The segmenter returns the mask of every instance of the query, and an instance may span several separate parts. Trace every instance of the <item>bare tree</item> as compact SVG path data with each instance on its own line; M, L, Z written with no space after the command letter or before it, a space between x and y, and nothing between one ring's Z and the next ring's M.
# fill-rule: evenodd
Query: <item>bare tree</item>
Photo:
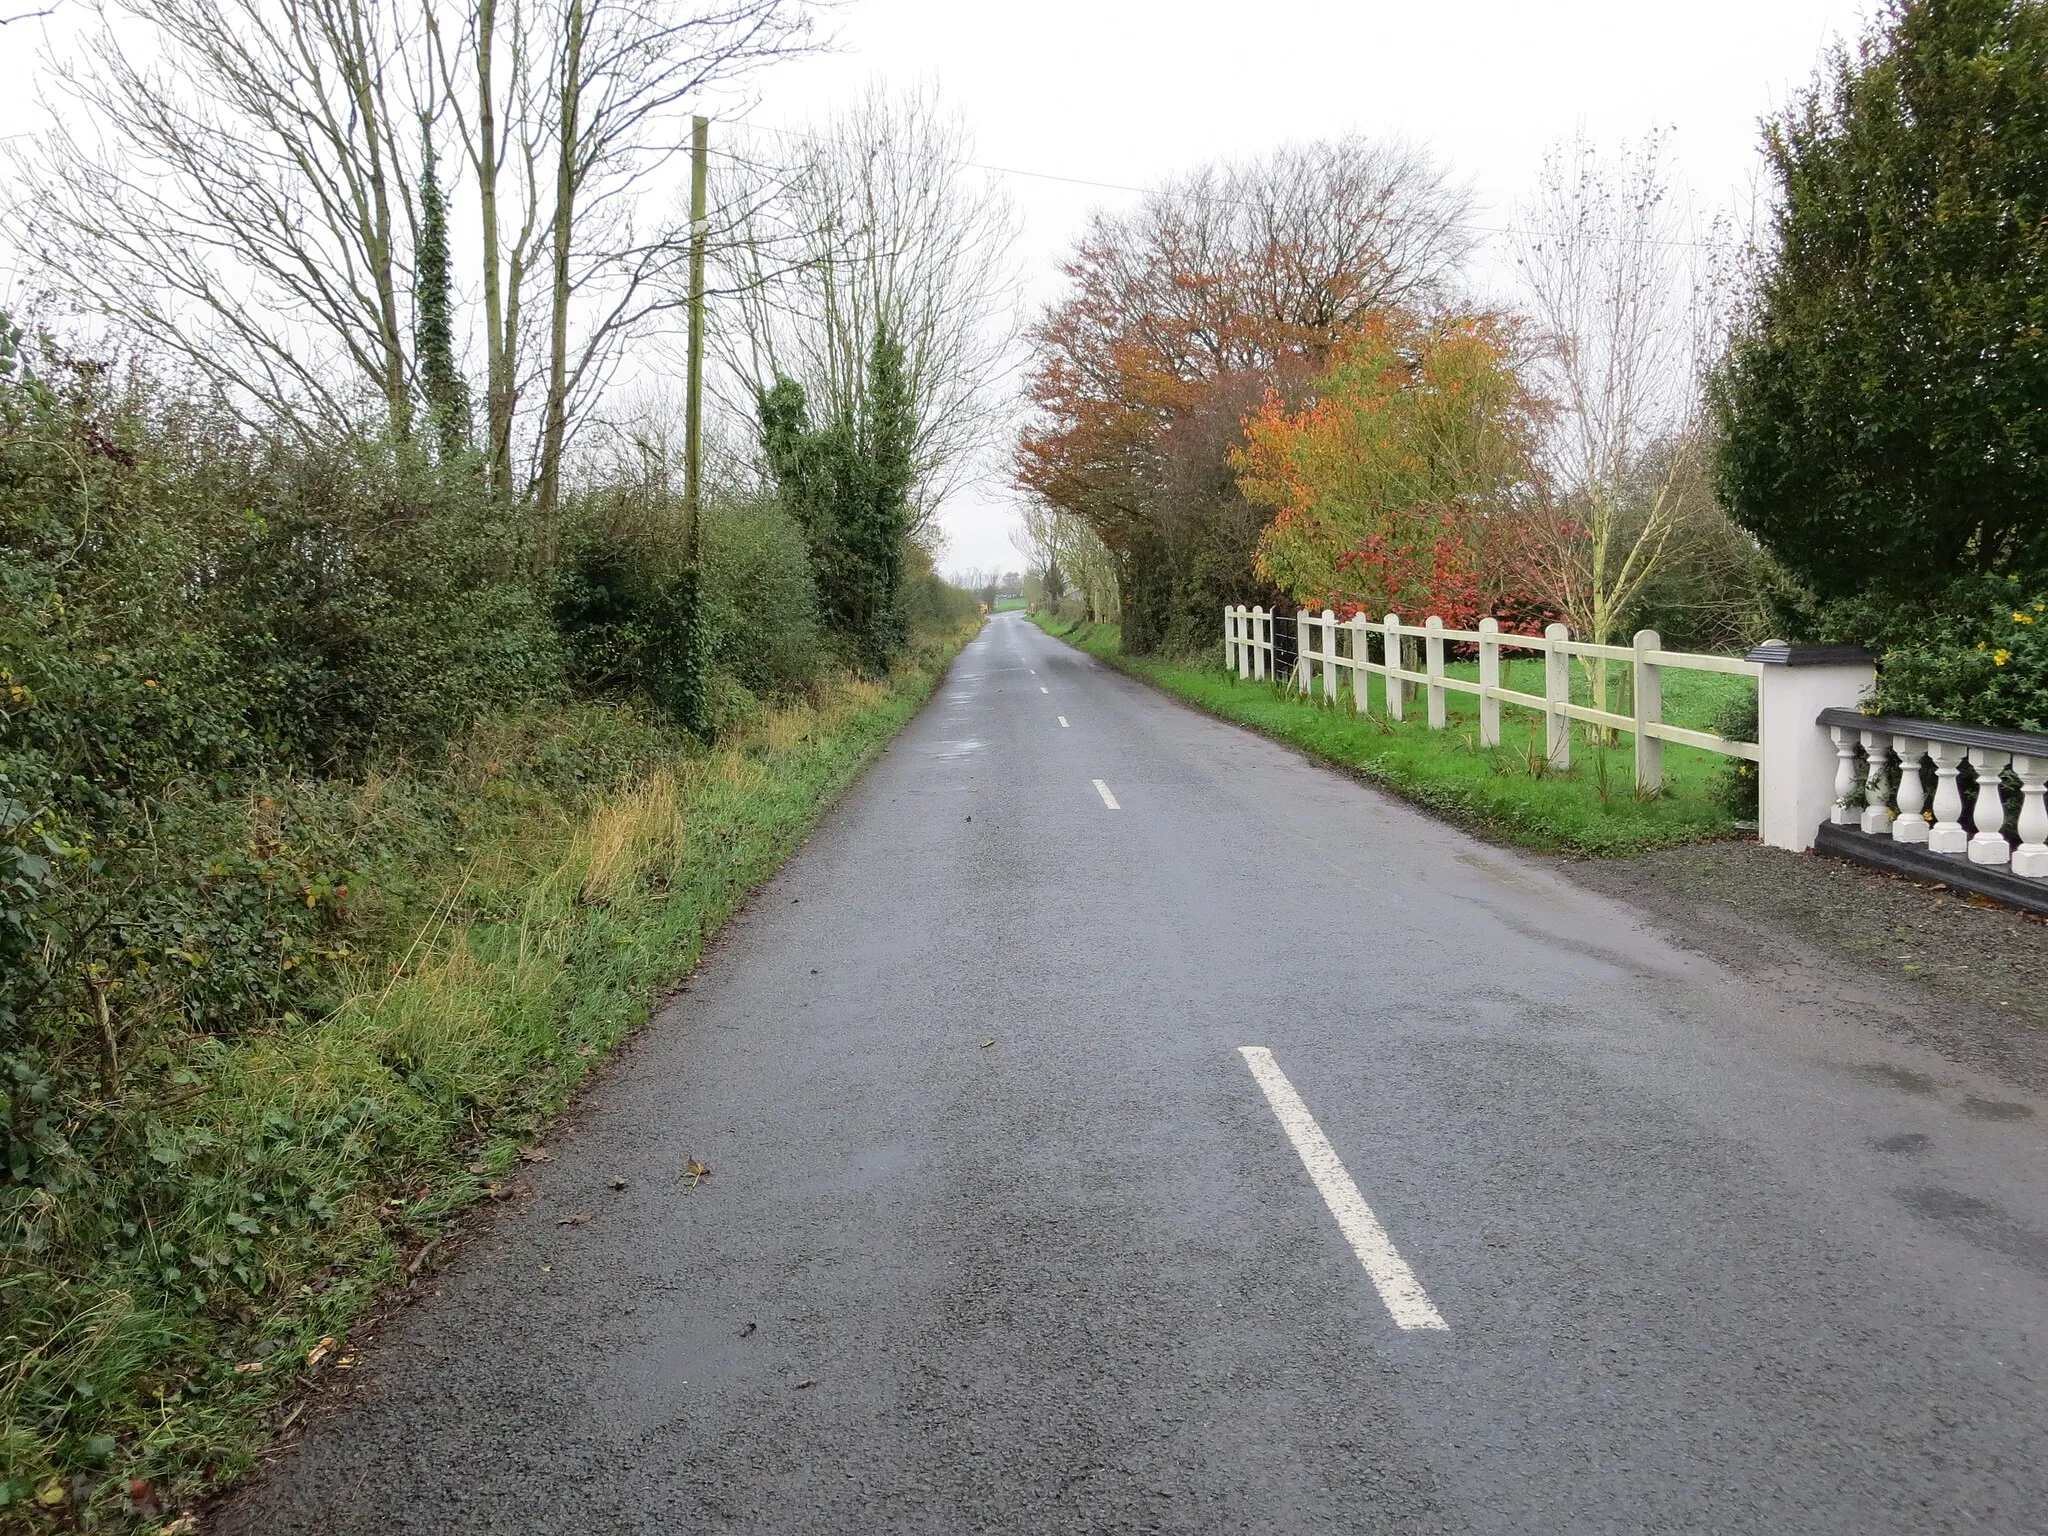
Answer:
M687 231L670 216L649 224L639 213L662 170L681 151L683 103L808 42L806 0L456 0L409 9L366 0L114 0L82 59L57 75L73 111L21 167L28 193L9 220L57 288L187 359L265 417L356 420L366 391L380 401L390 431L408 434L419 388L410 321L420 159L436 127L458 141L475 190L484 334L487 460L499 491L553 503L572 427L601 391L626 339L671 300L665 276L687 250Z
M970 144L964 121L926 89L893 96L875 86L855 108L819 123L809 132L723 164L717 202L738 211L736 236L723 244L724 282L736 296L717 344L740 397L728 404L751 416L756 394L784 375L797 381L822 417L858 418L875 336L883 328L903 346L915 420L914 536L927 530L939 504L972 473L997 434L1007 397L1000 388L1019 321L1012 253L1018 226L1007 196L968 167Z
M1021 528L1012 541L1040 574L1056 569L1073 590L1078 591L1091 621L1114 621L1118 613L1115 562L1109 550L1085 522L1073 514L1041 502L1025 502L1020 511Z
M336 421L356 417L365 388L382 403L392 430L403 436L411 422L404 262L411 236L414 117L401 60L412 39L387 10L350 0L122 0L56 78L94 139L63 122L21 168L26 193L13 211L14 234L55 286L190 362L272 416L306 408Z
M1672 550L1674 540L1697 511L1686 500L1704 493L1701 376L1713 310L1701 301L1709 282L1693 230L1664 163L1662 138L1654 134L1610 159L1581 136L1548 153L1537 196L1517 217L1513 248L1542 334L1535 368L1557 410L1545 467L1551 505L1541 523L1540 555L1551 597L1581 638L1606 645ZM1607 704L1607 665L1595 660L1586 668L1599 705Z

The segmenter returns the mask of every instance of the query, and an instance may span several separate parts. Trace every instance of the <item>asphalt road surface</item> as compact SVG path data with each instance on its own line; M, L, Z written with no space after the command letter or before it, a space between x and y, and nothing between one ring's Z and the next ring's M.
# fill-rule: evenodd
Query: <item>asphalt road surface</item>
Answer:
M2048 1169L2040 1108L2007 1085L1695 956L1631 911L1255 737L1188 711L1006 615L989 624L926 710L710 951L692 985L614 1063L512 1202L363 1357L355 1392L208 1528L239 1533L1109 1532L2048 1531Z

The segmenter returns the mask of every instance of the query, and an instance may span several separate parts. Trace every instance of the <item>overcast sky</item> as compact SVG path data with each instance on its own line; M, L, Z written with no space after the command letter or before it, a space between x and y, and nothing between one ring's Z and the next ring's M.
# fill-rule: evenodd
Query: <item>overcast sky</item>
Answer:
M1873 7L1840 0L1494 0L1432 5L1405 0L1234 0L850 0L827 18L841 45L832 54L783 65L757 78L753 122L793 127L857 95L869 80L930 83L969 116L980 162L997 167L1023 218L1022 269L1034 304L1057 292L1056 262L1092 207L1130 203L1134 194L1074 182L1141 187L1214 158L1255 155L1277 144L1356 132L1404 137L1432 148L1476 193L1481 224L1498 228L1533 185L1544 148L1580 128L1610 144L1668 128L1675 161L1702 206L1746 201L1757 174L1758 120L1808 81L1828 44L1860 33ZM946 569L1018 565L1004 487L994 478L946 508ZM33 128L32 24L0 32L0 134Z

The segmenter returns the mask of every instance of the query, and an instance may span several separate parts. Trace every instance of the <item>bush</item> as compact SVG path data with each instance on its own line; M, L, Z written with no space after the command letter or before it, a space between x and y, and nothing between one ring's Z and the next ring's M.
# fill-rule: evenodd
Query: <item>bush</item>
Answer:
M348 959L364 878L387 851L366 833L351 778L402 759L434 761L480 712L561 691L559 649L513 558L512 535L464 474L441 475L399 446L352 438L273 444L250 434L208 400L166 389L138 370L78 359L9 331L0 352L0 1254L25 1255L47 1241L59 1198L139 1159L137 1106L176 1092L184 1053L201 1041L321 1014Z
M1715 772L1710 783L1710 792L1715 802L1738 819L1754 823L1760 815L1760 778L1758 764L1739 758L1726 758ZM1756 690L1744 688L1732 697L1717 713L1710 727L1714 733L1731 740L1754 742L1759 738L1759 709Z
M1872 600L1835 606L1828 614L1837 636L1876 648L1882 657L1872 707L1883 713L1988 727L2048 732L2048 592L2032 592L2015 577L1976 577L1958 581L1933 605L1888 605Z
M790 699L811 692L836 664L836 653L823 628L804 535L793 518L774 497L721 498L705 509L702 532L702 567L711 664L753 694Z

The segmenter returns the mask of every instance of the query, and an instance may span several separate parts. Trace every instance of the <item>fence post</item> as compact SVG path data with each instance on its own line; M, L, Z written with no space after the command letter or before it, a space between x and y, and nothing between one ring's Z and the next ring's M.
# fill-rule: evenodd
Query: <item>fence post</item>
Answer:
M1267 634L1267 622L1263 605L1253 605L1251 619L1253 634L1253 679L1266 678L1269 668L1264 642Z
M1441 633L1444 626L1440 616L1432 615L1425 620L1425 627L1433 632L1425 637L1425 670L1428 677L1426 706L1428 726L1434 730L1442 730L1446 725L1445 692L1441 682L1445 674L1445 643Z
M1322 648L1324 700L1326 704L1335 706L1339 691L1339 678L1337 666L1337 629L1334 611L1326 607L1323 611L1319 622L1320 642Z
M1390 612L1384 618L1384 639L1386 671L1383 677L1386 708L1389 719L1398 721L1403 718L1403 684L1395 674L1400 669L1402 644L1399 615Z
M1291 680L1298 691L1312 699L1314 678L1314 664L1308 644L1309 627L1312 621L1307 609L1297 609L1295 616L1296 640L1295 662L1292 671Z
M1226 670L1235 670L1235 637L1236 631L1234 611L1232 605L1226 603L1223 610L1225 622L1224 631L1224 657Z
M1563 647L1570 637L1569 628L1562 623L1551 623L1545 628L1546 698L1546 752L1551 766L1558 769L1569 768L1571 756L1569 718L1564 712L1570 693L1570 657Z
M1835 797L1836 751L1828 731L1818 725L1818 715L1826 707L1856 708L1875 681L1874 657L1856 647L1789 644L1769 639L1748 653L1747 660L1762 664L1758 685L1759 801L1759 841L1798 852L1812 847L1820 824L1829 819Z
M1635 728L1635 781L1638 791L1649 792L1661 789L1663 773L1663 740L1649 733L1644 727L1662 725L1661 668L1647 660L1649 653L1662 649L1661 636L1654 630L1644 629L1635 634L1632 684Z
M1479 646L1479 680L1481 688L1479 708L1480 723L1479 734L1481 747L1486 748L1498 747L1500 740L1500 700L1492 691L1500 687L1500 645L1495 637L1499 628L1497 620L1490 616L1479 620L1478 629L1482 636Z

